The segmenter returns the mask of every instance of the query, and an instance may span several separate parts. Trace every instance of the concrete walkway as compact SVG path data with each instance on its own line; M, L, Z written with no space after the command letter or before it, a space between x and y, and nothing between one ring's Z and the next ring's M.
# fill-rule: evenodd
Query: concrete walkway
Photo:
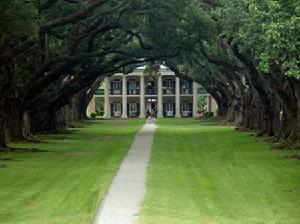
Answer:
M115 177L107 195L102 204L95 219L94 224L131 224L135 223L135 218L139 211L140 205L146 192L146 188L145 184L146 180L146 171L151 152L153 137L156 127L153 120L148 120L147 122L136 136L130 150L122 163L119 171Z

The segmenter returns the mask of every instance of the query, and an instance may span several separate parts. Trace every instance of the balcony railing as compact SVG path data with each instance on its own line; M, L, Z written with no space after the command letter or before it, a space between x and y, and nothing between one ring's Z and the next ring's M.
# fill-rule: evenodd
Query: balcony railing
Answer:
M157 95L158 91L157 93L157 89L146 89L145 92L146 95Z
M111 89L110 94L113 95L122 95L122 90L120 89Z
M169 88L163 87L163 94L166 95L174 95L175 93L175 89L173 88Z
M175 95L175 89L173 88L164 88L164 86L162 91L164 96L165 95ZM127 95L140 95L140 89L138 88L136 89L127 89ZM153 89L146 89L145 91L145 95L157 95L158 93L157 87ZM191 88L187 89L182 89L180 90L180 94L185 95L192 95L193 93L193 89ZM109 93L111 94L109 95L122 95L122 89L110 89ZM96 95L103 95L105 94L105 90L103 89L98 89L95 94ZM204 90L206 89L199 89L198 92L200 94L204 94L208 93Z
M140 95L140 90L138 89L128 89L127 91L127 95Z
M193 89L191 88L187 89L181 89L180 94L186 95L190 95L193 94Z

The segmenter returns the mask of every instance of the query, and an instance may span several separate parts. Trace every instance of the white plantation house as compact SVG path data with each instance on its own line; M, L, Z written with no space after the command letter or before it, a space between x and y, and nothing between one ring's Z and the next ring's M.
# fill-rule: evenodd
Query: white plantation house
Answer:
M145 118L148 113L155 113L158 118L167 117L174 117L178 118L183 117L199 117L198 99L200 94L205 95L207 100L207 111L217 113L217 105L214 99L208 94L199 91L199 85L190 78L179 78L171 71L167 67L162 67L159 71L159 75L155 76L144 75L144 68L138 68L131 73L126 75L121 73L118 73L110 77L105 78L105 88L103 93L99 95L96 94L92 100L87 110L88 115L93 112L95 112L95 98L99 97L104 99L105 118L123 118L136 117Z

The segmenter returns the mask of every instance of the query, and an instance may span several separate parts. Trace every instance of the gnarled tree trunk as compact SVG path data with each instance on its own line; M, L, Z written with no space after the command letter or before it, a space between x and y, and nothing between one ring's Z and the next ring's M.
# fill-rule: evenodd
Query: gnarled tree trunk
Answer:
M0 151L2 147L3 148L6 148L7 146L5 138L5 133L3 121L2 122L0 118Z

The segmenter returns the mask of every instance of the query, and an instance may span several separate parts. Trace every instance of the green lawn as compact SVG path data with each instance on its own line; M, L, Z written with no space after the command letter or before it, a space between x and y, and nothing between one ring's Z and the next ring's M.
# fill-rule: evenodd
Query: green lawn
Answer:
M216 126L190 119L177 120L159 120L159 128L155 136L153 152L148 170L147 195L143 203L139 219L139 224L300 224L300 161L289 159L284 156L300 155L300 152L271 150L270 145L258 142L259 138L252 137L250 133L240 133L228 127Z
M143 120L130 120L126 121L102 121L90 124L84 128L73 130L72 134L65 134L46 136L42 137L50 143L27 145L29 144L17 145L19 147L32 147L48 151L49 152L29 153L0 153L0 223L11 224L91 224L102 198L107 191L111 183L112 179L116 173L123 158L130 147L134 136L144 122Z

